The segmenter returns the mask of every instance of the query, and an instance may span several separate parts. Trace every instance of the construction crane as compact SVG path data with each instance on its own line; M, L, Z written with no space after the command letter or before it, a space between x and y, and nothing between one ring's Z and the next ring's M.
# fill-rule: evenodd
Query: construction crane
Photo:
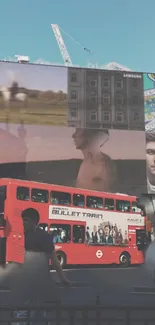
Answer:
M82 44L79 42L78 42L71 36L56 24L51 24L52 29L57 42L61 53L65 64L67 66L73 66L71 59L64 42L63 39L61 32L61 31L69 37L67 38L69 38L81 47L82 47L83 50L88 53L91 54L93 53L90 49L86 47Z
M72 66L72 62L66 47L64 42L58 25L56 24L51 24L52 29L59 47L61 53L65 64L67 66Z
M79 42L78 42L71 36L56 24L51 24L52 29L57 42L62 56L65 64L67 66L73 66L71 59L66 47L62 36L62 32L67 35L68 39L69 38L81 47L82 47L83 50L90 54L94 53L88 48ZM94 68L110 70L126 71L131 72L132 70L116 62L111 62L109 63L100 67L97 65L96 64L94 65L90 63L89 66L90 68Z

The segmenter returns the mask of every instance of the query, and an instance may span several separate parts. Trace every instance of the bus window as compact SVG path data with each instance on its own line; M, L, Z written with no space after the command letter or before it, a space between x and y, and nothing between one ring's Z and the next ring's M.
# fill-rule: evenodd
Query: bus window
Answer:
M109 198L105 198L105 209L108 210L114 210L114 199Z
M102 209L103 207L103 199L99 197L91 196L87 196L86 202L86 206L89 208L91 208Z
M51 199L51 203L54 204L65 205L69 206L67 205L71 205L71 194L64 192L52 191L50 195Z
M84 195L77 194L73 194L73 205L77 207L84 207L85 205L85 200Z
M17 200L29 201L30 199L30 192L29 188L25 187L19 187L21 186L17 187L16 196Z
M141 209L139 208L138 207L136 202L132 202L132 212L135 213L141 213Z
M116 209L117 211L126 212L130 212L130 201L120 200L116 200Z
M35 189L32 189L31 194L31 199L33 202L44 203L48 203L48 192L47 190L37 189L33 188Z
M67 224L51 224L49 230L49 231L53 238L53 242L56 243L69 243L71 240L71 226Z
M80 225L74 225L73 228L73 241L74 243L78 243L80 244L85 242L85 227Z
M38 226L38 228L39 228L45 231L48 231L48 224L44 223L40 223Z

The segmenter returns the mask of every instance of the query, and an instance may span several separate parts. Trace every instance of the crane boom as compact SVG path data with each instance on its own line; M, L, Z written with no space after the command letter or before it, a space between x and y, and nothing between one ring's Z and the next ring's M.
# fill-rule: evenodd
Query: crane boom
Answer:
M72 66L72 62L66 47L64 42L58 25L56 24L51 24L52 29L57 42L61 53L65 64L67 66Z
M67 66L73 66L70 56L66 47L62 36L62 32L67 35L70 39L80 46L85 51L90 54L94 53L88 48L79 42L78 42L71 36L66 32L57 24L51 24L51 27L52 29L57 42L62 56L65 64ZM89 68L96 68L100 69L124 71L129 71L131 72L132 70L116 62L111 62L107 64L100 67L99 66L95 64L96 65L89 64Z

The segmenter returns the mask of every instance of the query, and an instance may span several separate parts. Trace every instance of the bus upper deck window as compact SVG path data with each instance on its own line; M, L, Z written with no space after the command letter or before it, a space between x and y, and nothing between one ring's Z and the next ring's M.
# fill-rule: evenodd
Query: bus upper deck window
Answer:
M31 199L33 202L44 203L48 203L49 194L47 190L37 189L33 188L31 192Z
M84 207L85 205L85 199L84 195L78 194L73 194L73 205L77 207Z
M114 210L115 205L114 204L114 199L110 198L105 198L105 209L108 210Z
M29 188L25 187L19 187L21 186L17 187L16 194L17 201L18 200L29 201L30 199L30 192Z
M99 197L93 196L87 196L86 203L87 207L90 208L102 209L103 207L103 199Z
M68 206L71 205L71 194L69 193L63 192L53 191L50 193L51 203L54 204L64 205Z
M122 200L116 200L116 209L117 211L126 212L130 212L130 201Z

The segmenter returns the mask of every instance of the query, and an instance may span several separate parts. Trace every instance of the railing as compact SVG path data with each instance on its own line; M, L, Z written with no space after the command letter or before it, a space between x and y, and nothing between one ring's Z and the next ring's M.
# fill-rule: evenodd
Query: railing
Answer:
M100 305L98 297L97 299L96 305L79 307L77 306L63 306L58 301L55 305L51 304L53 303L40 306L34 306L30 305L11 307L7 306L0 306L0 325L66 325L137 325L150 325L155 324L155 308L151 307L127 307L105 306ZM15 312L16 309L19 312Z

